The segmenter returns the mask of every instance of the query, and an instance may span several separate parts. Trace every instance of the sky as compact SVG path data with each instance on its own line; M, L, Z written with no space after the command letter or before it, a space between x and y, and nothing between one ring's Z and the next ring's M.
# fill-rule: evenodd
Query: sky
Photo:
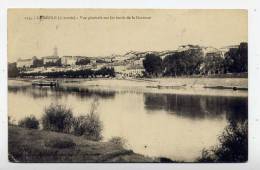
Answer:
M19 58L23 59L35 56L40 57L53 55L55 46L57 47L59 56L67 55L100 56L108 56L114 54L123 54L130 51L150 51L175 50L179 45L191 44L205 46L210 46L218 48L230 45L236 45L242 42L247 42L248 38L247 17L247 10L179 10L175 9L171 10L154 10L142 9L138 10L124 9L65 9L8 9L8 62L14 62ZM39 16L43 16L41 20Z

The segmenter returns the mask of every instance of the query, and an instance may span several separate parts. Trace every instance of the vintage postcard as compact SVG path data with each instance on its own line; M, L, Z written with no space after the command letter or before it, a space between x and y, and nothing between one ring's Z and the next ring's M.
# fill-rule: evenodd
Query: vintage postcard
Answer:
M175 163L197 162L204 163L242 163L248 161L248 21L247 10L225 9L196 9L192 10L172 9L8 9L8 138L8 157L10 162L19 163L49 162L66 163L110 162L127 163L145 162L158 163L170 162Z

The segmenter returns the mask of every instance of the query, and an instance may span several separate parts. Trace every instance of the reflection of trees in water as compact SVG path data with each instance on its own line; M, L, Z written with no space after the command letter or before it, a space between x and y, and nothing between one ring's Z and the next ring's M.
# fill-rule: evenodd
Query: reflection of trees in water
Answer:
M30 86L8 86L8 91L17 94L15 93L22 92L26 92L29 87Z
M43 98L53 96L56 98L66 97L69 95L74 95L81 98L90 98L94 96L97 96L103 98L112 98L115 96L115 92L111 91L107 91L88 89L89 88L75 87L41 87L23 86L9 86L8 89L9 92L14 93L22 93L25 95L29 95L33 97L34 99L37 98Z
M78 97L83 98L91 98L95 96L100 97L105 99L108 98L114 98L115 96L115 92L113 91L104 90L96 89L98 90L92 89L81 87L59 87L54 90L57 92L62 92L62 95L65 91L65 94L74 94Z
M213 118L220 118L225 115L227 116L227 119L236 120L243 120L247 119L248 110L247 112L248 105L247 98L241 97L235 97L213 96L205 96L191 95L169 94L160 94L144 93L144 99L145 108L151 110L164 110L169 111L174 114L181 116L193 118L202 118L206 117Z

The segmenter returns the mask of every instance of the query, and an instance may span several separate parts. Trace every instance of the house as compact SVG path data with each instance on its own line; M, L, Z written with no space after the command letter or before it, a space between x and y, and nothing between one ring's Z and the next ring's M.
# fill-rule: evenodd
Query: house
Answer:
M20 57L17 61L17 67L20 68L28 68L32 66L33 66L34 62L34 61L38 58L34 57L30 59L20 59Z
M74 56L63 56L61 59L61 64L64 66L71 65L75 65L77 60L76 59Z
M137 68L135 69L127 69L122 72L123 74L123 76L128 77L142 77L143 76L143 72L146 71L142 68Z
M48 63L53 63L51 64L56 63L57 63L60 58L58 57L60 56L45 56L47 57L43 57L43 64L46 65Z
M226 53L231 49L238 49L239 47L239 45L232 45L228 46L225 46L221 48L220 49L221 53L222 51L223 57L225 54Z
M76 65L76 64L78 61L86 59L86 56L63 56L61 59L61 64L65 66L68 65L66 66L70 65L71 66Z

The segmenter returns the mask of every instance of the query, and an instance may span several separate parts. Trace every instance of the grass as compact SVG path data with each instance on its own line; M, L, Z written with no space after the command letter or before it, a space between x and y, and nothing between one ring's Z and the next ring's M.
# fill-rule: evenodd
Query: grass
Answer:
M111 142L100 142L92 141L88 140L83 137L74 136L74 135L50 131L39 130L31 129L27 129L16 126L9 126L9 160L12 162L156 162L156 160L139 154L137 154L130 150L125 149L121 146Z
M45 146L53 148L57 148L61 149L68 148L72 148L76 145L72 139L70 138L64 137L66 138L61 138L55 137L57 138L52 138L48 140L45 140L44 142Z

